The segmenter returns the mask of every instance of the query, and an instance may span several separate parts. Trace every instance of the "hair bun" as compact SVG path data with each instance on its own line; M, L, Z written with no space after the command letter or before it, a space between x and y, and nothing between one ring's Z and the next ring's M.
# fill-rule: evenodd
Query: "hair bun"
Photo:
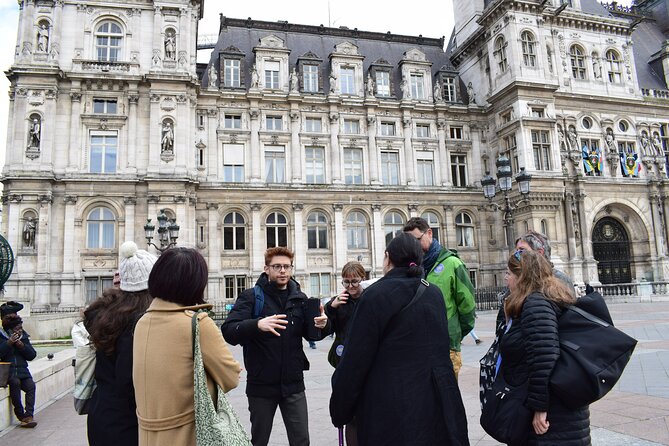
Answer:
M122 258L129 258L134 256L138 250L138 248L137 244L133 241L126 241L121 245L120 250L120 254Z

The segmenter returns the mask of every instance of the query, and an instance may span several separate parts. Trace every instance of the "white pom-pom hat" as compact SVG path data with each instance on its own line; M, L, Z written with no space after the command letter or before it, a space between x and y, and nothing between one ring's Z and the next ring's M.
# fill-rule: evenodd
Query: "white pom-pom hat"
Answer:
M120 284L120 289L129 292L135 292L148 289L148 279L152 268L158 257L144 250L140 250L135 242L131 241L125 241L120 248L121 259L119 268Z

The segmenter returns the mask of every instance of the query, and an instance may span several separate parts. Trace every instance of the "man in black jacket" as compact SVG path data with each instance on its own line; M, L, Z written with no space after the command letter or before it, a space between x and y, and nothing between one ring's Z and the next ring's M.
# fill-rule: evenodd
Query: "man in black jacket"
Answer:
M245 290L238 298L221 329L225 340L232 345L242 344L245 367L247 371L247 393L251 421L252 445L257 446L268 445L276 408L280 408L286 428L290 446L309 446L308 417L303 372L309 369L309 363L304 353L302 339L315 340L323 339L329 333L327 317L321 312L310 312L307 307L307 296L301 291L298 283L291 278L294 254L285 247L269 248L265 253L265 267L254 288Z

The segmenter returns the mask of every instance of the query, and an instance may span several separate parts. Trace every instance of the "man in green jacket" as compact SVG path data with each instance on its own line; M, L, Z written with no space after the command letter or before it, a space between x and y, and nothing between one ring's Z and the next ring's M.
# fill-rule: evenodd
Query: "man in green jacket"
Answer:
M475 320L475 305L474 290L466 266L459 258L455 252L441 246L438 240L434 239L432 232L426 220L418 217L410 219L403 228L404 232L410 233L418 239L424 252L423 265L427 280L438 287L442 292L446 304L450 341L450 354L456 378L462 365L461 348L461 340L474 328Z

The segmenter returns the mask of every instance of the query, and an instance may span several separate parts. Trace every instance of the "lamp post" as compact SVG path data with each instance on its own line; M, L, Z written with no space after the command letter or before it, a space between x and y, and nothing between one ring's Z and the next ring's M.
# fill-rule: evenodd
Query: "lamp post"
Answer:
M147 219L147 223L144 225L145 237L147 240L147 245L152 246L162 253L168 249L176 245L179 234L180 227L176 223L176 218L169 219L165 213L164 209L161 209L159 214L157 215L158 225L158 235L157 239L161 245L159 246L153 243L152 240L154 236L155 226L151 223L151 219Z
M514 241L513 226L514 222L513 213L521 203L525 202L530 191L530 187L531 175L526 172L524 167L520 167L520 172L515 177L522 199L512 203L509 194L512 188L512 179L511 164L509 159L504 153L496 160L497 174L497 180L487 172L485 177L481 181L484 195L488 200L490 206L497 210L501 210L504 214L504 222L508 247L511 252L514 247ZM497 186L502 191L504 198L504 205L502 206L491 201L496 196Z

